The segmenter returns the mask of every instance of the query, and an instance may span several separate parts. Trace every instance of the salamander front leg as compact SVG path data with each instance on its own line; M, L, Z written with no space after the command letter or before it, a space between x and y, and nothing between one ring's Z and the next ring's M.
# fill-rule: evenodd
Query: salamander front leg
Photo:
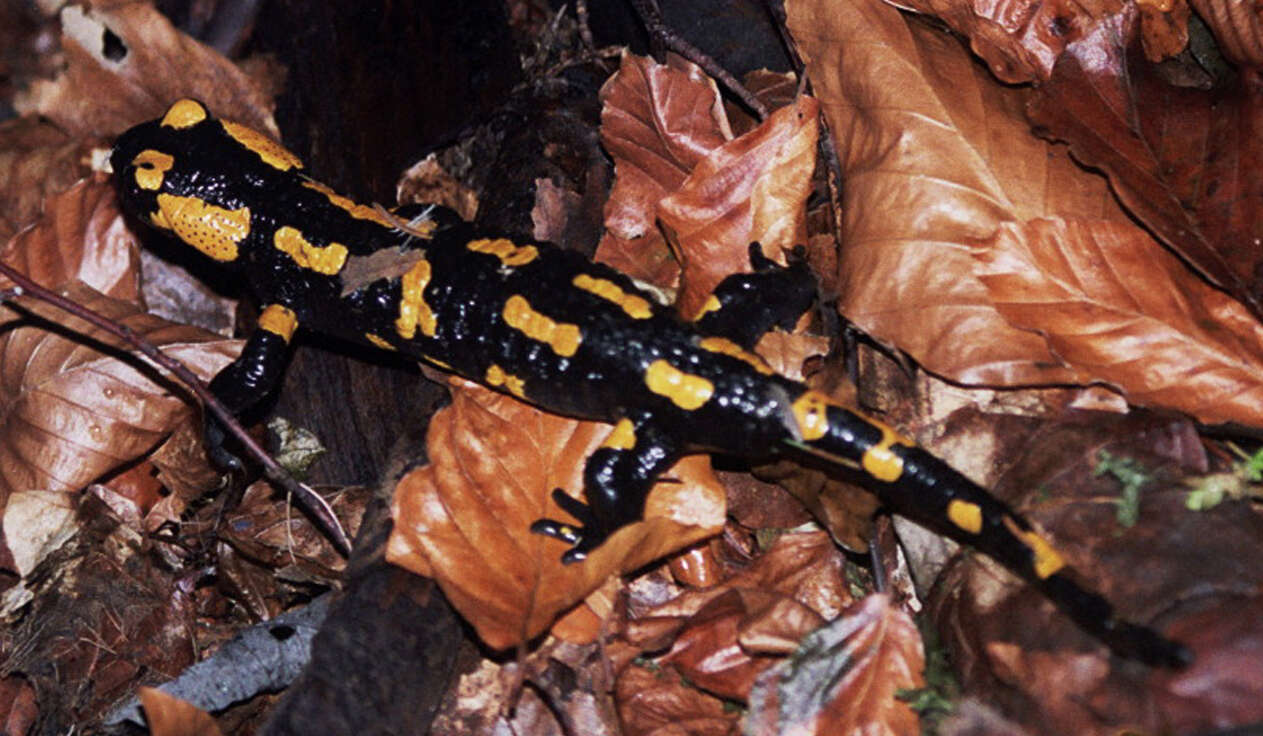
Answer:
M717 285L711 297L694 320L694 326L701 334L728 338L747 349L752 349L761 337L775 326L788 330L810 307L816 296L816 284L800 247L789 254L789 266L782 266L763 255L760 245L756 242L749 245L749 256L753 272L731 274Z
M587 502L578 501L560 489L553 490L553 499L563 511L574 518L577 524L550 519L541 519L532 524L531 531L561 540L572 546L561 558L565 564L581 561L617 530L641 518L649 491L659 475L672 465L680 456L678 441L656 428L647 413L634 418L625 418L619 421L605 443L589 457L584 470L584 489Z
M283 372L289 341L297 325L297 319L293 311L279 304L272 304L264 309L258 320L258 328L248 340L240 356L216 375L209 385L211 392L235 417L255 406L275 388ZM204 412L204 439L207 452L212 462L223 469L235 471L242 469L241 460L225 448L226 428L209 412Z

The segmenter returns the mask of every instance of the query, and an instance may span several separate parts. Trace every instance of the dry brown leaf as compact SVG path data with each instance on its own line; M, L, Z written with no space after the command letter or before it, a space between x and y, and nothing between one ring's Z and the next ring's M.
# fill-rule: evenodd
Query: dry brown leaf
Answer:
M4 241L38 217L46 197L66 189L79 179L89 174L88 158L92 146L91 142L73 139L47 122L32 116L0 122L0 241Z
M221 732L214 718L208 713L184 700L152 687L140 687L137 692L152 736L221 736Z
M873 0L839 4L815 0L787 2L790 29L806 58L814 88L830 123L845 179L844 242L839 267L840 312L870 334L907 352L929 370L959 382L1009 385L1076 381L1077 373L1062 366L1040 336L1014 328L996 311L983 284L976 277L966 243L989 236L1001 222L1056 212L1109 209L1104 185L1081 174L1067 174L1065 159L1049 155L1053 149L1029 137L1017 93L994 84L953 39L909 23L894 9Z
M96 3L89 9L77 4L67 5L60 14L66 70L56 81L38 81L14 104L22 114L39 114L53 121L60 128L75 137L112 137L139 121L161 116L171 102L183 96L199 97L221 116L279 136L273 119L271 97L226 58L176 29L151 3L124 2L110 4Z
M313 526L283 493L279 493L268 483L260 480L247 488L240 502L227 516L221 538L251 560L273 568L290 567L289 576L302 575L305 579L327 584L333 583L346 565L346 559L334 549L325 535ZM352 539L356 535L370 492L362 487L351 486L339 489L318 489Z
M680 675L669 668L655 669L634 665L624 669L617 681L615 695L621 725L625 736L735 736L741 732L738 711L728 707L720 700L684 683Z
M579 492L584 461L605 438L610 426L549 415L516 400L453 377L454 402L431 419L427 442L431 463L408 474L397 485L392 510L395 523L386 554L391 562L423 575L435 577L449 599L489 646L500 649L528 640L546 630L556 617L594 592L609 575L630 571L715 533L724 523L723 491L703 456L685 458L667 473L649 497L644 520L618 531L582 563L563 567L559 560L566 547L561 542L528 531L531 523L540 518L567 518L550 500L552 489L562 488L573 494Z
M679 187L705 155L733 138L715 84L695 65L672 55L664 66L647 57L624 54L619 71L600 90L603 103L601 131L602 143L615 162L616 180L605 208L606 233L598 247L596 258L644 281L662 287L672 287L679 271L656 224L658 202Z
M1231 61L1241 66L1256 69L1263 67L1263 17L1257 5L1236 0L1192 0L1193 7L1212 30L1222 53Z
M1123 618L1151 625L1193 649L1195 662L1180 672L1147 668L1111 656L1105 646L1077 627L1038 592L986 557L962 552L939 579L930 602L932 618L951 650L966 691L1005 705L1004 712L1035 732L1110 736L1120 733L1200 733L1257 722L1263 715L1263 701L1245 694L1252 683L1263 682L1263 660L1250 654L1259 648L1259 596L1263 569L1257 565L1263 533L1263 517L1247 503L1226 503L1200 513L1188 512L1186 476L1207 471L1207 457L1203 441L1190 421L1136 410L1127 416L1077 412L1043 424L1008 451L1009 466L994 490L1045 531L1066 560L1110 600ZM1118 520L1122 484L1103 468L1102 451L1130 465L1142 479L1136 524L1123 528Z
M747 635L758 641L791 642L790 650L803 636L819 627L826 621L798 601L763 590L728 588L724 592L712 598L687 620L674 639L671 649L657 662L675 668L693 684L725 699L745 701L756 677L777 662L779 658L742 646ZM750 629L758 627L757 634L750 634Z
M0 253L0 260L42 285L51 287L77 280L112 298L135 301L138 297L138 242L127 226L118 208L114 189L102 176L81 182L65 192L50 197L43 205L44 213L39 222L5 244ZM0 276L0 284L8 284L7 280Z
M784 534L746 570L711 588L690 590L658 606L640 612L626 624L625 639L646 652L671 648L657 663L672 666L694 684L722 697L744 701L756 676L795 648L803 637L837 615L852 601L846 586L843 557L823 532Z
M1187 47L1189 36L1188 24L1190 11L1187 0L1137 0L1136 4L1140 13L1141 35L1145 55L1148 60L1155 63L1174 57Z
M57 561L55 575L36 576L34 593L18 625L10 631L12 645L5 664L24 674L36 689L42 723L93 723L133 691L141 678L172 679L192 663L208 626L195 625L196 605L190 580L151 560L152 545L127 526L120 524L94 494L79 494L78 520L92 519L77 526L77 534Z
M762 674L752 692L747 727L750 732L835 735L866 734L915 735L921 733L918 718L909 706L895 697L897 691L923 687L924 656L920 636L912 619L885 594L873 594L851 607L837 620L807 637L792 658Z
M454 176L445 170L438 161L436 154L431 154L416 163L403 173L396 185L396 200L400 205L413 204L437 204L453 209L463 220L472 221L477 213L478 207L477 193L463 184Z
M74 490L148 452L192 412L184 396L171 393L170 378L154 383L155 370L134 357L126 360L99 352L100 344L115 346L116 341L95 328L44 305L25 300L21 304L41 318L33 322L6 309L0 352L0 390L5 408L0 425L0 498L25 489ZM79 284L63 289L70 298L124 324L206 380L234 358L240 343L195 328L172 324L139 311L135 305L107 298Z
M972 50L984 59L998 78L1009 83L1045 80L1050 76L1054 64L1067 45L1084 36L1097 24L1119 12L1124 4L1121 0L1017 0L1005 4L973 0L888 0L897 7L908 8L936 16L970 40Z
M999 310L1012 325L1043 334L1059 357L1093 379L1121 388L1131 403L1177 408L1209 423L1233 421L1252 426L1263 425L1263 327L1243 305L1202 282L1171 255L1155 248L1151 238L1136 226L1057 220L1032 220L1022 225L1006 224L977 251L978 273Z
M1250 306L1256 315L1263 315L1263 113L1263 88L1255 71L1243 70L1234 84L1212 92L1168 85L1136 49L1134 13L1124 13L1069 47L1056 66L1051 81L1034 92L1029 104L1030 119L1051 137L1069 142L1076 159L1106 172L1120 200L1145 226L1208 279Z
M792 105L776 110L756 129L715 149L699 162L681 185L658 203L658 216L680 258L682 269L681 288L675 308L686 317L696 314L719 282L729 274L749 270L748 244L760 241L766 255L783 263L783 253L806 241L805 218L807 196L811 193L818 133L818 104L805 96Z

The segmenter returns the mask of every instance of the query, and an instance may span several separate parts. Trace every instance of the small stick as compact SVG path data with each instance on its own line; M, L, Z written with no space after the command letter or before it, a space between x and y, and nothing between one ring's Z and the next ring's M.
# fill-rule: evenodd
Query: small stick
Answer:
M767 118L768 111L765 105L739 81L711 57L664 24L657 8L651 0L631 0L647 31L667 48L695 63L742 101L756 116L760 122Z
M26 294L75 316L115 336L132 346L154 363L168 371L184 384L202 401L204 405L263 467L266 477L291 495L306 512L311 515L322 532L326 534L340 553L349 556L351 545L349 539L329 504L311 488L293 478L259 445L191 370L141 338L131 329L39 285L5 263L0 262L0 273L14 282L18 287L0 292L0 299L7 302Z

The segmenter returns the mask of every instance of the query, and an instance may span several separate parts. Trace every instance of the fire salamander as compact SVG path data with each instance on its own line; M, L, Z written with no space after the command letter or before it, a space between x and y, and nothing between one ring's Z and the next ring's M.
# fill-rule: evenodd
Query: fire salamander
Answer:
M728 277L695 321L684 323L621 273L568 250L479 234L448 210L432 207L419 225L406 223L415 210L388 211L354 202L308 177L296 156L260 132L211 115L200 102L177 101L162 118L133 127L119 138L110 157L127 210L241 275L264 304L260 318L240 357L212 380L211 389L234 413L246 410L274 389L291 339L299 325L425 361L557 413L615 424L609 439L586 460L583 503L557 489L554 500L574 521L539 520L532 529L566 543L565 562L580 561L614 531L640 518L648 491L659 475L687 452L716 451L746 457L811 455L859 471L888 507L986 553L1031 582L1086 629L1123 655L1159 665L1180 665L1190 658L1186 649L1151 630L1119 619L1105 598L1076 584L1062 557L1031 525L983 489L885 425L834 403L827 396L775 373L751 348L762 333L778 325L791 325L814 299L814 283L804 263L779 266L751 247L753 272ZM207 437L213 451L224 457L219 438Z

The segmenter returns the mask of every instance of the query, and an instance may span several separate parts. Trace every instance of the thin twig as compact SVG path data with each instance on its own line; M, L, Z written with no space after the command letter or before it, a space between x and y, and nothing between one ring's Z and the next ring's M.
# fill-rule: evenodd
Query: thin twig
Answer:
M328 503L312 489L293 478L257 443L196 375L182 363L168 356L156 347L144 340L131 329L39 285L8 265L0 262L0 273L14 282L18 287L0 293L0 300L11 301L16 297L26 294L75 316L117 337L133 347L154 363L168 371L189 388L242 446L252 456L263 466L266 477L294 497L300 507L309 514L342 554L349 556L351 545L346 533Z
M714 59L693 45L664 23L653 0L631 0L648 33L669 49L695 63L737 97L754 113L760 122L767 118L768 112L767 107L739 81Z

